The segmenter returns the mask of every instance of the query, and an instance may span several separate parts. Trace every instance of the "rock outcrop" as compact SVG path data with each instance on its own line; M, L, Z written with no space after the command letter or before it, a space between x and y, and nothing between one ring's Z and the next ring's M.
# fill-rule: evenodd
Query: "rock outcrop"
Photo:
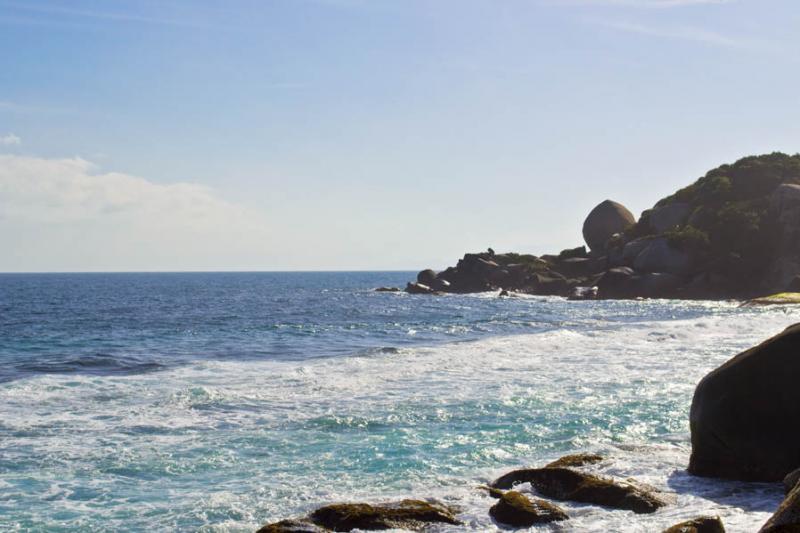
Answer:
M490 489L493 496L500 500L490 508L489 514L496 521L502 524L519 528L530 527L534 525L566 520L570 517L559 507L549 502L539 499L532 499L519 492L513 491L503 491L496 489Z
M695 390L690 413L692 449L689 472L697 476L727 478L748 481L781 481L786 475L800 466L800 424L800 390L797 385L797 377L800 373L800 324L796 324L759 345L736 356L703 378Z
M484 253L465 255L456 265L438 273L430 270L421 271L416 282L436 292L468 293L501 290L540 295L572 296L576 299L601 298L640 298L749 299L767 294L800 290L800 265L800 156L775 153L744 159L712 170L692 184L661 200L636 220L627 208L608 199L595 207L585 219L582 232L591 252L584 247L569 248L556 255L497 254L491 249ZM631 272L615 270L630 267Z
M581 453L579 454L573 454L564 456L546 465L545 468L555 468L578 467L594 464L601 462L604 458L597 454Z
M511 489L514 485L528 482L542 495L556 499L594 504L619 509L631 510L636 513L651 513L666 505L666 501L651 491L634 483L609 479L567 468L555 467L516 470L503 475L492 483L492 488L501 489Z
M794 470L785 476L783 480L784 489L787 494L800 482L800 467L799 469Z
M380 504L352 503L336 504L323 507L310 514L308 520L319 526L335 531L350 531L354 529L369 530L377 530L397 528L416 530L433 523L460 524L452 510L441 505L419 500L403 500L399 502Z
M610 200L605 200L595 207L586 218L583 225L583 237L593 254L600 255L604 252L606 244L613 235L623 232L636 223L636 219L630 211L623 205Z
M683 522L670 527L661 533L725 533L724 525L719 517L700 517Z
M800 531L800 486L796 486L789 493L780 505L778 509L759 531L759 533L795 533Z
M279 522L268 524L258 529L256 533L324 533L330 531L305 520L289 520L283 520Z

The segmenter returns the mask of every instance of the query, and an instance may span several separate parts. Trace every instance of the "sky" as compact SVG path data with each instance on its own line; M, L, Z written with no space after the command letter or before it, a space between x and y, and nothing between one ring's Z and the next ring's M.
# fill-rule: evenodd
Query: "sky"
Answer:
M580 245L582 221L593 206L607 198L621 202L636 214L720 164L751 154L800 151L800 6L796 0L171 0L112 1L0 0L0 272L216 270L415 270L453 265L465 252L492 249L542 254Z

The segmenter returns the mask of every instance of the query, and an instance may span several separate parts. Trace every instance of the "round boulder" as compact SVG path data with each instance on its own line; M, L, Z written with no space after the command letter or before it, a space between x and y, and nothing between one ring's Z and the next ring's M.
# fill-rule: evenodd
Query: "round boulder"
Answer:
M583 236L591 251L596 253L604 250L606 243L614 234L622 232L636 222L635 217L625 206L610 200L605 200L594 208L585 219L583 226Z
M789 473L800 466L800 424L800 390L797 386L797 377L800 373L800 324L796 324L759 345L741 353L703 378L695 390L690 413L692 452L688 471L697 476L725 478L747 481L780 481Z
M437 278L437 274L434 270L430 269L426 269L421 271L417 275L417 283L429 286L433 286Z

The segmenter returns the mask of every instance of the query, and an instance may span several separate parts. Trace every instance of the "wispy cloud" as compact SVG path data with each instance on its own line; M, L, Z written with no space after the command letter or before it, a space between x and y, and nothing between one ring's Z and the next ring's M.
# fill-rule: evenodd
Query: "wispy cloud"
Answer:
M128 23L134 23L170 26L179 26L193 28L205 28L226 29L216 24L212 25L194 19L184 18L172 18L111 11L103 11L73 8L49 4L38 4L0 1L0 8L5 8L32 15L42 15L58 17L74 17L80 19L90 19ZM23 18L3 17L7 22L32 23L40 21ZM54 21L44 21L63 23L62 18Z
M643 8L672 8L705 5L733 4L736 0L545 0L549 5L567 5L578 6L582 5L587 6L591 5L602 6L613 6Z
M777 51L774 45L766 42L762 42L740 37L732 37L714 31L692 26L656 26L643 24L635 22L611 20L594 20L589 21L593 24L618 31L663 38L697 42L715 46L744 50L763 51Z
M69 109L63 108L34 105L4 100L0 100L0 112L21 113L23 114L28 113L59 114L73 113L74 111Z
M6 146L19 145L21 144L21 138L16 135L12 133L8 133L8 134L0 136L0 145Z

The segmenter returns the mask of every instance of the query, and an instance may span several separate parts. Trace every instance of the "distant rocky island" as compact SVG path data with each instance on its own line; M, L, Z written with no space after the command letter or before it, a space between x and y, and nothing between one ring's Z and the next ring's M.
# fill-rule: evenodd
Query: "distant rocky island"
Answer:
M690 185L659 201L637 219L625 206L610 200L603 201L588 214L583 225L584 245L551 255L487 252L466 254L456 265L439 272L424 270L404 290L414 294L470 293L496 290L541 295L555 295L580 299L670 298L705 299L743 299L785 291L800 292L800 155L777 153L747 157L714 169Z

